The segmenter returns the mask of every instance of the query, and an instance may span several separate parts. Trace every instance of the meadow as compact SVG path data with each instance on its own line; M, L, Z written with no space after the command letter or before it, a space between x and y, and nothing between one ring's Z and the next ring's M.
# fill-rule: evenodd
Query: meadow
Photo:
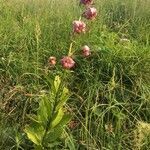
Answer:
M94 0L93 7L97 8L97 15L95 20L88 20L80 17L85 8L84 4L79 4L79 0L0 0L0 150L30 150L35 149L40 150L44 149L51 150L129 150L150 150L150 0ZM49 106L56 102L51 100L56 93L55 99L59 100L63 97L63 104L59 102L59 107L62 111L59 116L57 112L52 113L53 120L49 137L54 139L51 143L44 137L48 129L44 130L39 127L37 133L41 130L42 142L38 145L37 140L31 140L33 136L29 138L28 130L26 128L34 119L29 115L42 115L49 110ZM87 31L82 34L73 34L72 24L74 20L79 20L79 18L87 24ZM71 55L76 65L70 69L64 69L61 62L62 56ZM91 49L90 56L86 57L82 56L81 47L87 44ZM63 118L61 113L72 116L66 121L64 121L62 126L58 123ZM56 57L56 65L52 66L48 63L51 56ZM61 129L61 133L54 129L57 123ZM46 100L46 104L40 103ZM44 116L42 122L47 117ZM69 92L67 96L65 94Z

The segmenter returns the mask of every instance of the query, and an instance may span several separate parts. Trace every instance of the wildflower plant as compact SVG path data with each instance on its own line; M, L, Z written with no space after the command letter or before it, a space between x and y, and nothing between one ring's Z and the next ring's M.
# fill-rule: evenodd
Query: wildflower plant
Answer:
M1 54L0 63L0 107L0 149L24 149L28 150L39 149L55 150L64 149L72 150L81 149L113 149L150 149L150 110L150 65L150 31L149 2L145 0L140 3L136 0L121 1L117 0L108 1L104 0L69 0L17 1L19 0L10 1L2 0L0 7L1 13L0 38L0 50ZM48 78L56 76L55 81ZM69 97L69 105L65 104ZM101 10L100 15L96 8ZM69 113L73 115L71 120Z
M82 22L82 17L83 17L88 20L95 20L97 15L97 11L95 7L93 7L93 0L80 0L80 4L81 4L85 5L85 10L81 15L80 13L79 20L74 20L72 24L72 32L73 37L72 41L74 41L75 41L74 36L76 34L78 34L79 35L84 33L84 35L87 31L87 26L85 22L83 20ZM61 65L63 68L68 70L74 68L75 64L75 62L72 56L73 55L75 51L73 53L72 48L74 42L72 42L70 45L69 52L68 50L68 54L67 56L63 56L60 61ZM89 47L86 45L81 48L82 52L82 56L86 57L91 55L91 51ZM56 57L51 56L48 61L49 63L49 65L54 66L56 65Z
M64 127L68 122L70 120L71 116L64 113L65 111L63 106L65 104L69 97L69 93L68 89L64 86L59 76L56 76L54 81L51 85L51 90L49 94L50 95L42 95L39 103L39 107L36 115L30 115L29 117L32 121L33 122L29 125L25 127L25 131L28 137L34 144L35 149L43 150L43 149L52 147L56 144L54 144L61 135L63 131ZM81 1L79 2L87 6L88 6L85 11L79 18L79 20L77 20L73 21L73 35L76 34L86 33L86 24L81 20L82 16L87 19L92 20L96 18L97 14L96 8L90 6L93 2L93 0L84 0L86 1ZM74 52L72 50L73 42L72 42L69 49L68 54L62 57L60 61L62 68L65 69L69 70L73 68L74 68L75 64L73 57ZM89 47L86 45L81 48L82 52L82 56L87 57L91 55L91 51ZM48 62L49 66L53 68L56 64L58 59L54 56L50 56L48 60Z
M26 126L24 130L28 137L34 144L34 148L37 149L41 150L55 146L55 142L60 138L64 128L64 125L66 125L70 119L71 117L72 116L64 113L65 111L64 105L68 99L70 95L69 96L69 92L67 88L63 86L63 84L59 76L56 76L54 81L51 86L51 90L49 94L50 95L42 95L39 103L39 107L36 115L29 115L29 117L31 120L31 124Z

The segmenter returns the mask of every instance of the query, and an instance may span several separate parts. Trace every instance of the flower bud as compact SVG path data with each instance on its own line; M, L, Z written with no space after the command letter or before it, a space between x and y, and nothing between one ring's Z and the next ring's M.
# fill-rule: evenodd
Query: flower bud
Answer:
M87 8L83 14L83 16L87 19L91 20L95 19L97 15L97 11L96 8L92 7L88 7L90 8Z
M50 58L49 56L48 62L50 66L55 66L56 64L56 57L52 56Z
M90 53L90 48L86 45L82 47L82 55L85 57L90 56L91 52Z
M75 63L75 62L72 58L68 56L64 56L61 60L62 67L65 69L70 69L74 67Z
M81 32L85 33L86 25L84 22L80 21L74 21L73 24L73 32L78 33L83 33Z

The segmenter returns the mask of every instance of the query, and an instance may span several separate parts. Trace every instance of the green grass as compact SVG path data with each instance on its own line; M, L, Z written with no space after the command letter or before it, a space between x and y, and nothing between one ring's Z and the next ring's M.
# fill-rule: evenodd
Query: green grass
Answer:
M139 125L140 121L150 125L150 45L150 0L100 0L96 0L95 6L98 10L99 14L96 20L91 22L84 20L88 25L89 32L84 35L71 37L72 27L72 20L78 20L83 9L79 5L78 0L28 0L24 2L20 0L7 1L5 0L0 0L0 87L1 91L0 98L0 149L4 150L17 149L18 145L25 149L32 149L32 143L28 142L26 136L23 131L24 127L29 121L26 115L36 111L37 107L38 96L43 90L48 91L49 87L48 79L53 77L57 74L62 74L63 70L59 65L54 69L49 69L47 62L48 58L53 55L57 57L60 65L59 59L64 55L67 55L70 44L73 40L73 49L76 50L75 56L76 66L74 70L67 75L66 82L72 94L73 94L66 107L70 110L73 115L73 120L78 124L73 128L67 127L61 145L55 149L65 149L75 150L73 149L90 150L98 149L107 150L139 150L148 150L150 144L149 140L150 132L147 128L147 135L144 134L145 127ZM92 52L92 56L88 58L83 58L80 54L80 47L85 44L90 45ZM120 40L126 37L130 41L123 44ZM135 132L139 132L142 137L137 135L135 137ZM16 137L19 137L19 143L17 142Z

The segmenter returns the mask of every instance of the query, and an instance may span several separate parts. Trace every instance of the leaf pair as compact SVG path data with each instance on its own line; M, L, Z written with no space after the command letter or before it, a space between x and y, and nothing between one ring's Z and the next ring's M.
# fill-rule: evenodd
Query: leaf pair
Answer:
M35 144L37 149L44 149L44 147L48 145L54 143L52 142L56 143L58 138L60 137L63 131L64 127L64 126L71 118L71 116L69 115L65 115L64 113L64 109L63 107L69 97L69 92L67 88L63 86L59 76L56 76L54 82L53 82L51 90L50 95L46 95L42 96L40 101L39 103L39 107L37 113L37 115L29 115L29 117L32 121L32 123L30 125L26 126L25 131L29 139Z

